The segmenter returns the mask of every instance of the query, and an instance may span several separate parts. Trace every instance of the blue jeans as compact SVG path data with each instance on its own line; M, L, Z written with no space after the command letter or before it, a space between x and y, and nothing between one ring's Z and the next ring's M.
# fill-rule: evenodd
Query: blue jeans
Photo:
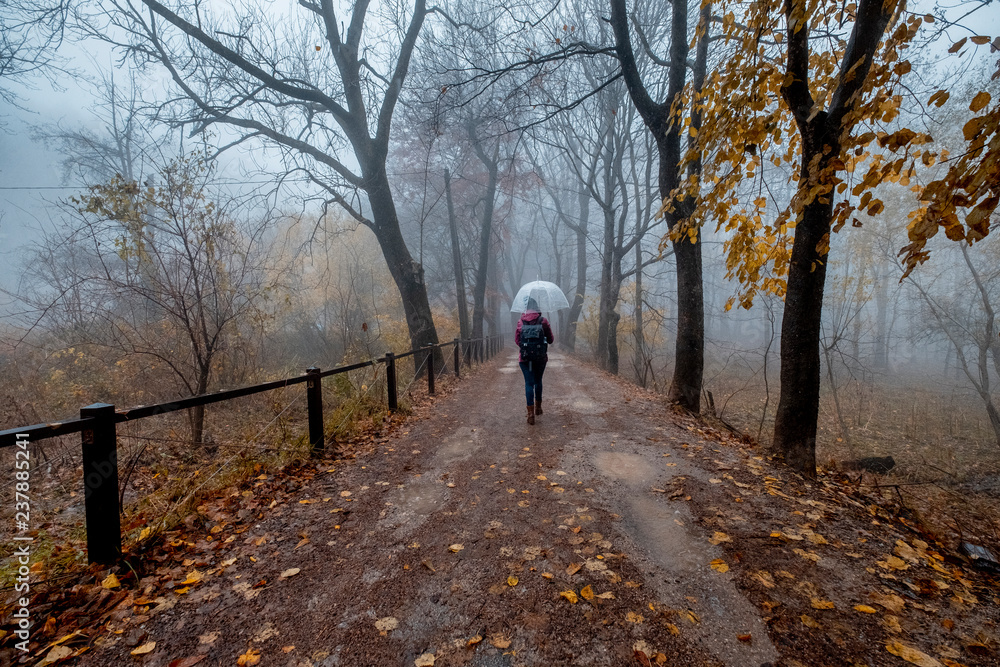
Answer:
M547 361L523 362L523 361L518 363L525 380L525 393L528 406L533 406L536 401L541 402L542 398L542 378Z

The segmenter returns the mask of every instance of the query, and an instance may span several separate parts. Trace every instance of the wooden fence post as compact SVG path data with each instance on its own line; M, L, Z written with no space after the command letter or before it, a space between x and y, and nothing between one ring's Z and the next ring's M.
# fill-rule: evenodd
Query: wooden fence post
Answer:
M92 563L111 563L120 558L122 547L117 458L116 418L114 405L96 403L80 409L80 417L94 420L81 433L84 483L88 561Z
M309 378L307 382L307 400L309 436L311 451L313 455L321 455L325 448L325 438L322 393L322 379L320 375L320 368L313 366L305 370Z
M434 356L435 346L427 346L427 358L426 356L428 379L428 395L434 395L435 391L435 377Z
M387 394L388 408L391 411L396 411L398 407L397 384L396 377L395 358L393 352L387 352L385 357L386 369Z
M456 378L460 378L460 342L459 338L455 338L453 342L454 346L453 362L454 366L454 370Z

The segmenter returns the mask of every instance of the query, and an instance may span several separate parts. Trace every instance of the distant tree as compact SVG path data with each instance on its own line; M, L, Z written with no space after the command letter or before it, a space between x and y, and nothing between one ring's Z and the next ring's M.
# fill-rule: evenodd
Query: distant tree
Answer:
M327 203L339 206L374 232L402 299L412 347L438 343L421 264L412 256L403 237L386 166L394 116L419 35L430 11L423 0L414 0L411 7L390 3L374 7L366 0L354 2L345 16L332 0L309 1L281 10L264 3L243 4L231 11L225 6L144 0L140 3L111 0L88 18L88 31L130 53L139 65L159 64L169 75L187 105L174 120L200 132L216 125L235 135L229 146L259 140L282 151L288 162L320 188Z
M190 395L207 393L225 363L240 354L267 317L267 304L280 275L268 270L263 239L266 224L244 225L209 197L210 166L202 156L187 156L167 166L157 176L157 185L142 185L118 175L71 201L71 217L65 226L50 234L33 252L32 274L37 280L22 296L38 315L35 323L53 332L68 345L87 344L108 351L110 359L142 358L151 366L168 370L179 385L180 393ZM200 442L204 431L203 405L190 411L192 441Z

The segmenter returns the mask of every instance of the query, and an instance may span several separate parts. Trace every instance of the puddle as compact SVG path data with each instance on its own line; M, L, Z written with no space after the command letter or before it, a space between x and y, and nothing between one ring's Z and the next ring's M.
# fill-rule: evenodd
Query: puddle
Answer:
M687 524L687 519L671 507L648 497L640 496L632 499L630 503L634 513L631 518L636 525L637 532L633 537L667 570L681 574L693 572L703 565L704 548L699 545L695 548L684 526L679 525L677 521Z
M632 486L645 486L651 483L657 476L656 470L641 455L613 452L598 452L594 457L594 464L602 475L627 483Z
M468 427L457 429L453 434L439 446L435 454L434 466L445 466L459 460L469 457L478 447L478 434Z

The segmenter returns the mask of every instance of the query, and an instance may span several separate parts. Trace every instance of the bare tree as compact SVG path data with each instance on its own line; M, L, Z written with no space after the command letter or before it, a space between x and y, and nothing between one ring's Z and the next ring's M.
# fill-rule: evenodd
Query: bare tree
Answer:
M70 345L87 344L108 350L113 360L128 357L144 358L150 366L168 369L186 395L205 394L227 359L248 344L266 316L266 305L278 274L268 271L262 236L267 224L245 225L209 198L207 189L211 171L203 157L182 158L162 170L158 186L141 186L118 175L105 184L91 186L89 194L72 200L70 222L50 235L36 248L32 261L34 282L22 295L35 314L35 325L45 326ZM204 429L204 405L190 410L192 440L200 443Z
M260 140L281 150L287 161L320 187L328 204L338 205L374 232L401 297L413 347L437 343L421 264L413 258L403 238L386 167L393 118L421 29L429 12L424 0L415 0L409 9L397 4L381 5L373 11L368 0L354 2L346 18L332 0L303 0L286 15L269 5L248 3L237 12L215 11L201 4L168 6L155 0L137 3L115 0L102 6L104 14L90 17L90 31L133 55L140 64L158 63L167 71L188 105L174 121L200 132L217 125L235 136L229 145Z
M57 50L64 38L66 22L70 7L70 0L5 0L0 6L0 98L12 104L16 97L7 86L12 81L26 82L36 75L51 76L58 62Z

